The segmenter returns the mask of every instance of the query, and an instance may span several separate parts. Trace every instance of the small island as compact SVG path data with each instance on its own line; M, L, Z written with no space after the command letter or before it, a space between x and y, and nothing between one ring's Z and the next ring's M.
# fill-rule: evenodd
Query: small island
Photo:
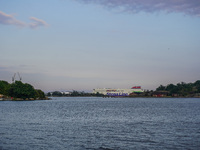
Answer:
M12 83L11 84L6 81L0 80L0 100L32 100L46 100L49 98L45 97L45 93L41 90L39 89L33 89L35 88L31 85L27 83L23 83L20 81L16 81Z

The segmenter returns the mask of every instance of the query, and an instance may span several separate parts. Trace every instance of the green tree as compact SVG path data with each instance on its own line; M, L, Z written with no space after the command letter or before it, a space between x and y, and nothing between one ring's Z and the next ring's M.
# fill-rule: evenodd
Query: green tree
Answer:
M170 85L167 85L166 90L167 91L170 93L168 94L172 96L173 94L177 94L178 90L177 92L177 88L176 85L172 84L168 84Z
M103 97L104 95L105 94L101 94L98 92L94 95L98 97Z
M7 95L8 97L9 94L10 84L6 81L0 81L0 94Z
M161 85L155 90L158 91L164 91L166 87L162 85Z
M80 93L77 91L73 91L71 94L71 96L80 96Z
M39 89L36 89L35 92L35 98L40 98L38 99L42 98L41 99L45 98L45 95L43 91Z
M15 81L15 83L12 83L9 91L9 95L12 97L21 98L25 99L26 98L34 98L35 96L35 90L32 85L26 83L24 84L20 81Z
M51 92L49 92L48 91L47 96L52 96Z
M194 84L195 88L197 91L195 92L200 93L200 80L197 80Z
M58 91L54 91L52 94L52 96L63 96L63 94L62 93Z
M166 86L165 90L169 92L169 95L178 94L180 96L192 96L196 94L196 93L200 93L200 80L198 80L194 83L187 83L183 82L179 83L176 85L170 84ZM160 90L163 89L164 86L161 86L156 89L156 90Z

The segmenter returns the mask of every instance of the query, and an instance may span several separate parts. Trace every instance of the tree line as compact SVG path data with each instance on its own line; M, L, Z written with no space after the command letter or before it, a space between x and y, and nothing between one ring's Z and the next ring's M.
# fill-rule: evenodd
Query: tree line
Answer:
M11 84L6 81L0 80L0 94L4 95L4 96L16 98L27 99L33 98L34 99L44 99L45 97L45 95L43 91L39 89L33 89L35 88L31 85L27 83L23 83L20 81L16 81L13 83L11 83Z
M76 92L75 90L67 94L63 93L59 91L49 92L48 91L47 96L60 97L64 96L67 97L88 97L93 96L102 97L105 95L98 93L94 94L96 93L89 93L82 91L81 92L77 91Z
M162 97L200 97L200 80L195 81L197 82L191 83L187 83L183 82L175 84L169 84L165 86L164 85L160 85L156 90L150 90L152 91L147 90L141 93L132 93L128 96L125 97L153 97L157 96L162 95ZM68 94L63 93L59 91L55 91L53 92L49 92L48 91L47 96L63 97L61 96L72 96L70 97L77 96L95 96L104 97L105 95L99 93L93 94L95 93L86 93L82 91L83 92L75 91L74 91Z
M11 84L6 81L0 80L0 94L4 95L4 96L16 98L27 99L33 98L34 99L45 99L45 95L43 91L39 89L33 89L35 88L31 85L27 83L23 83L20 81L16 81L13 83L11 83ZM197 82L192 83L188 83L182 82L175 85L173 84L169 84L165 86L161 85L154 91L148 91L148 90L143 93L140 94L135 96L153 96L154 92L163 93L167 95L165 96L178 97L187 97L200 96L200 80L195 81ZM80 92L78 91L74 91L68 94L62 93L58 91L53 91L55 92L47 93L47 96L93 96L98 96L103 97L104 95L99 93L93 94L95 93L85 93L84 91Z
M173 84L169 84L166 86L161 85L155 90L158 91L164 91L168 92L168 96L193 96L199 94L200 94L200 80L195 81L197 82L192 83L188 83L182 82L175 85Z

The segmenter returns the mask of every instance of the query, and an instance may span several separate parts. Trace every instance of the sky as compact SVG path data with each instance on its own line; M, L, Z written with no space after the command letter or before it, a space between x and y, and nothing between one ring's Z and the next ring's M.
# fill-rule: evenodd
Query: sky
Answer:
M200 0L96 0L14 0L0 0L0 80L4 80L11 83L13 74L19 72L22 78L22 82L31 84L36 88L41 89L46 92L55 90L64 91L68 90L91 91L95 88L130 88L133 86L142 86L143 89L154 90L160 85L175 84L182 82L190 83L200 79ZM19 80L18 75L15 80Z

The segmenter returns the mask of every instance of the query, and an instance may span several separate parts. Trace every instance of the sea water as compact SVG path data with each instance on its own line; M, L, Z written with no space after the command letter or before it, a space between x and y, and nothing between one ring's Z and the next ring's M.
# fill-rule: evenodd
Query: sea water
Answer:
M64 150L124 150L147 149L151 150L160 149L172 150L177 149L183 149L200 150L200 99L196 98L107 98L85 97L63 97L61 98L52 98L52 100L30 101L0 101L0 150Z

